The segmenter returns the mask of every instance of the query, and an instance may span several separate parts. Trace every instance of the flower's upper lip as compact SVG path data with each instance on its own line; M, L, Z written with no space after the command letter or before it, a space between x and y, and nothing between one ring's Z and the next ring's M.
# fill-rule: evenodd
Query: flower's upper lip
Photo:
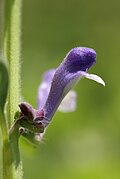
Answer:
M66 56L62 64L65 63L64 65L64 69L66 66L66 69L70 72L82 71L86 71L86 69L89 69L96 61L96 53L93 49L89 48L81 47L77 47L75 48L74 48L71 50L70 51Z
M96 54L95 50L91 48L81 47L76 47L71 50L70 51L68 54L72 53L70 52L75 52L77 55L77 52L81 52L80 51L85 54L88 53L88 54L91 53L96 56Z

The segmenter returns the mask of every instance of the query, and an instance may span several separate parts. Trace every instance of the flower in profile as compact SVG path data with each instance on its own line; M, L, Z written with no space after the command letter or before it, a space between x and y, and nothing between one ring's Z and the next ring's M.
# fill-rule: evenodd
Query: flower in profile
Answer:
M41 133L46 130L46 128L51 121L57 109L67 112L74 111L76 107L76 93L72 89L80 79L85 77L86 78L93 80L105 86L105 84L103 80L98 76L94 74L90 74L86 71L88 71L90 67L94 65L96 61L96 53L93 49L84 47L77 47L70 50L70 51L66 56L63 61L57 69L54 69L50 70L44 74L42 82L39 87L38 91L37 104L37 110L32 110L31 114L29 113L30 118L32 115L32 119L31 121L37 126L38 130L35 131L39 131L41 132L36 132L37 134L37 140L40 133L40 139L41 139L43 135ZM24 113L24 110L22 110L22 113ZM40 131L39 128L43 128ZM31 107L28 108L31 109Z

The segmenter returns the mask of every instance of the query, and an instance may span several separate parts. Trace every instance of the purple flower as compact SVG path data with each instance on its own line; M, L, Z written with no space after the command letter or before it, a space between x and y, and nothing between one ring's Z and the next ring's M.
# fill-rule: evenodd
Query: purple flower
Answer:
M82 77L84 77L97 81L97 82L102 84L105 85L104 81L99 77L97 75L89 74L88 75L87 71L96 61L96 53L93 49L81 47L77 47L77 48L72 49L66 56L65 58L58 68L52 74L52 70L47 73L47 77L48 75L50 79L49 82L50 82L48 85L50 89L49 95L47 91L46 93L46 97L44 98L48 98L44 101L44 105L42 106L39 104L43 103L38 100L38 106L40 106L43 108L44 114L45 115L44 118L43 122L46 128L47 124L48 125L56 111L60 104L63 99L66 95L76 84ZM39 90L39 95L40 93L40 88ZM43 82L44 80L46 81L44 77ZM50 83L51 86L49 86Z
M84 77L95 81L105 86L104 82L99 76L92 74L87 73L88 69L95 64L96 60L96 53L93 49L89 48L81 47L76 47L71 50L66 56L63 61L57 69L53 69L44 74L42 82L40 86L39 86L37 102L38 108L37 110L31 110L31 115L29 112L29 116L33 116L32 123L38 127L42 127L42 132L44 127L44 131L48 125L53 117L56 111L64 98L69 92L76 84L80 79ZM75 107L76 95L74 95L74 99L71 100L74 102ZM70 105L68 105L67 110L70 111L69 108ZM37 139L40 132L37 132ZM21 113L26 113L23 109ZM40 134L41 139L42 138L43 134ZM36 131L41 131L39 130L35 128ZM24 105L25 103L20 103ZM31 123L31 118L30 120L30 125ZM70 104L70 99L69 101L68 99L69 103ZM67 102L66 105L67 107ZM31 108L30 106L29 109Z

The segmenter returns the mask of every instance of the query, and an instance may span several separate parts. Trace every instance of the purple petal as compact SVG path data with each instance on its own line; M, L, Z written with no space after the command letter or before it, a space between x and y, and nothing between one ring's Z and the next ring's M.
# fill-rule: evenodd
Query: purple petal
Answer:
M72 49L66 56L64 60L60 65L56 71L52 81L50 92L46 102L43 108L45 112L45 115L46 119L44 120L45 126L47 126L49 121L51 120L58 107L65 96L74 86L77 82L82 76L82 72L84 71L85 73L96 61L96 53L93 49L82 47L79 47Z
M44 73L42 81L38 89L37 102L37 109L41 109L44 105L47 99L50 89L52 81L54 75L56 70L55 69L51 69L53 70L50 70Z

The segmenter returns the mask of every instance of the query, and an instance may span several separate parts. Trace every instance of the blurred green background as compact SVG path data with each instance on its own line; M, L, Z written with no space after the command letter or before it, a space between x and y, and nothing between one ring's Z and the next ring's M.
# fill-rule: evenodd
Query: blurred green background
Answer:
M20 143L21 153L23 161L25 179L74 179L120 179L120 109L120 85L119 81L120 51L120 0L103 0L99 1L95 0L50 0L36 0L34 1L30 0L28 1L23 1L22 52L22 91L23 99L27 101L36 107L36 103L37 91L43 72L51 68L57 67L70 49L77 46L84 46L94 48L97 53L97 63L89 71L89 72L100 75L106 82L106 86L105 88L95 82L85 79L80 81L78 85L75 88L78 94L77 104L77 110L73 113L65 114L57 112L52 123L48 128L42 144L38 147L34 147L21 138Z

